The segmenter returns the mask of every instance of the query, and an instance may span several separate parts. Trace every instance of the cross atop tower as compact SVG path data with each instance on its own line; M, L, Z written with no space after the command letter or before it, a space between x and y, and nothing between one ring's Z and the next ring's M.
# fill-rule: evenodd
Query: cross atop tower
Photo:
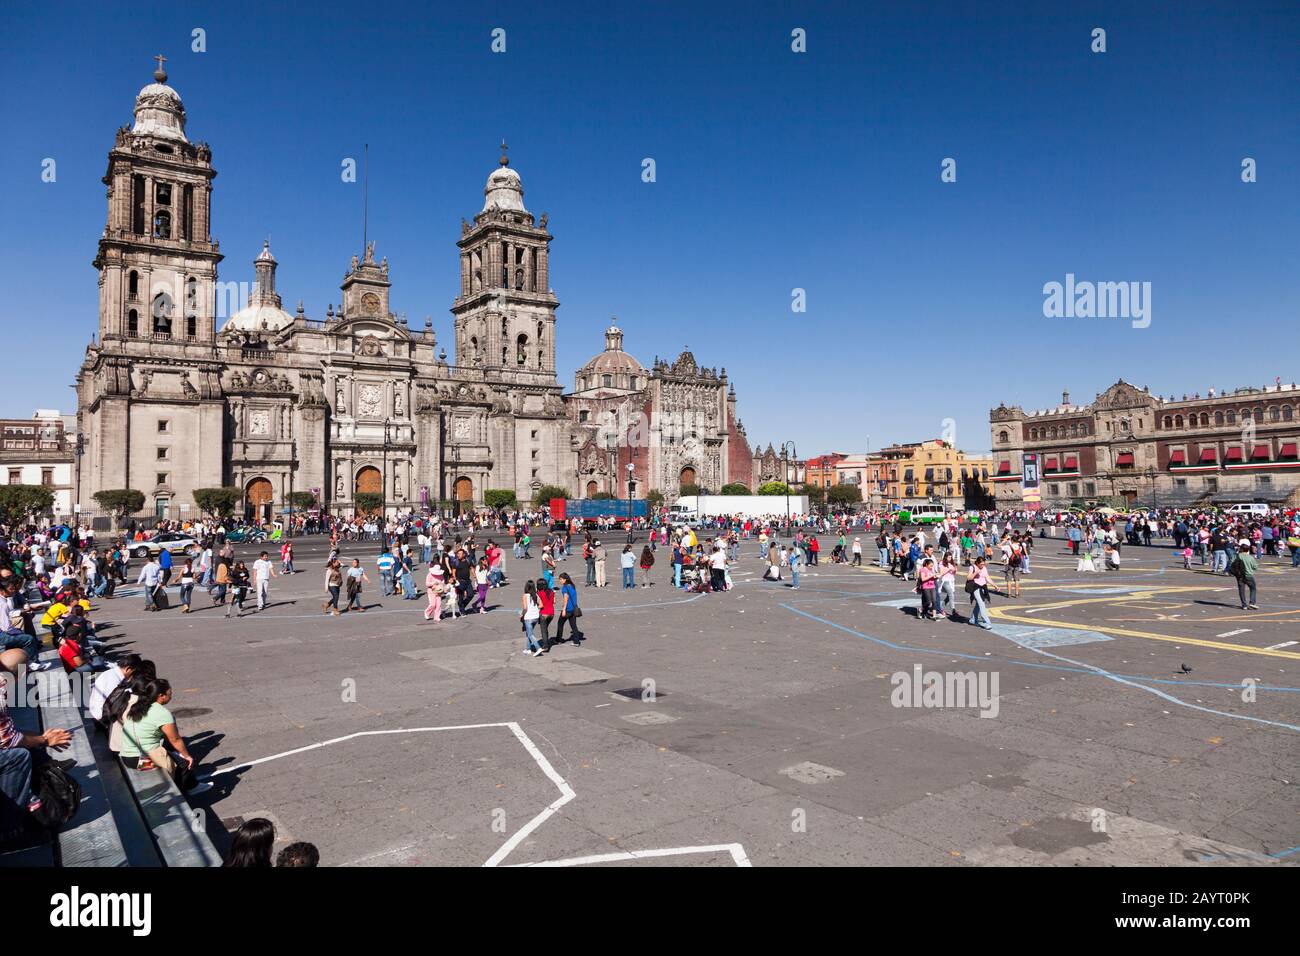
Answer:
M507 154L508 148L505 140L503 138L501 145L502 154L498 163L505 168L509 163Z
M158 62L158 66L154 73L154 77L157 82L162 83L166 82L167 76L163 64L167 58L160 53L153 58Z

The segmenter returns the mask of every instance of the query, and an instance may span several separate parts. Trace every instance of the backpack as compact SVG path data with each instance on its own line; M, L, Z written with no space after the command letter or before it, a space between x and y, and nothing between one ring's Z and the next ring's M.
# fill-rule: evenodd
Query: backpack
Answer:
M62 768L51 762L47 762L34 769L32 779L33 790L39 795L41 807L31 815L36 822L55 833L75 817L82 798L81 786Z

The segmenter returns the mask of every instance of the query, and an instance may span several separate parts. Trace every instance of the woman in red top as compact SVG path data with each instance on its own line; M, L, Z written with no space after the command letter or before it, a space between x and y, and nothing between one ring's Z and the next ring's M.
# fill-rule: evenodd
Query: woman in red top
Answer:
M540 641L542 653L548 653L551 648L552 644L549 634L549 627L554 617L554 591L546 581L544 577L536 581L537 596L540 607L540 616L537 622L540 627Z
M66 673L93 673L93 668L87 657L83 653L80 641L81 632L70 630L64 634L60 642L59 656Z
M818 565L818 558L820 547L818 540L815 535L811 537L808 546L810 557L809 565Z

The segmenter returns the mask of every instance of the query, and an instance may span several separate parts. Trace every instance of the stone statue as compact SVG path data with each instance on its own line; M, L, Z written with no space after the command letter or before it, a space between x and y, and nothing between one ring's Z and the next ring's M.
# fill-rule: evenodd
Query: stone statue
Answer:
M395 391L394 400L394 410L395 414L400 416L404 414L404 405L403 392L400 388Z
M340 383L336 388L336 409L338 413L346 413L346 406L343 386Z
M344 477L341 471L337 474L336 489L336 498L341 499L345 496L345 486Z

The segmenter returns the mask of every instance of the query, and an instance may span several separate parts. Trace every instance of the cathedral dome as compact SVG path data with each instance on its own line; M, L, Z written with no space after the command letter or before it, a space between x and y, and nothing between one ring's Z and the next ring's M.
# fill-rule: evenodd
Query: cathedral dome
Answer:
M249 332L266 332L277 333L293 324L294 318L282 308L280 296L275 292L275 271L278 264L269 247L268 239L254 261L256 278L253 289L250 294L248 304L233 315L222 328L223 332L235 330Z
M187 142L184 130L186 115L180 96L175 90L166 84L167 74L162 68L160 64L154 75L155 82L144 86L136 97L132 133Z
M577 371L578 391L588 388L611 387L626 389L636 389L644 382L645 370L637 359L622 349L623 332L616 324L612 323L605 333L606 349L595 356ZM611 375L611 385L604 385L603 375ZM638 380L634 384L633 376Z
M503 141L502 146L503 151L499 167L489 175L485 188L485 202L482 212L496 209L519 212L527 212L523 202L523 188L519 174L508 166L508 160L505 154L506 145Z

